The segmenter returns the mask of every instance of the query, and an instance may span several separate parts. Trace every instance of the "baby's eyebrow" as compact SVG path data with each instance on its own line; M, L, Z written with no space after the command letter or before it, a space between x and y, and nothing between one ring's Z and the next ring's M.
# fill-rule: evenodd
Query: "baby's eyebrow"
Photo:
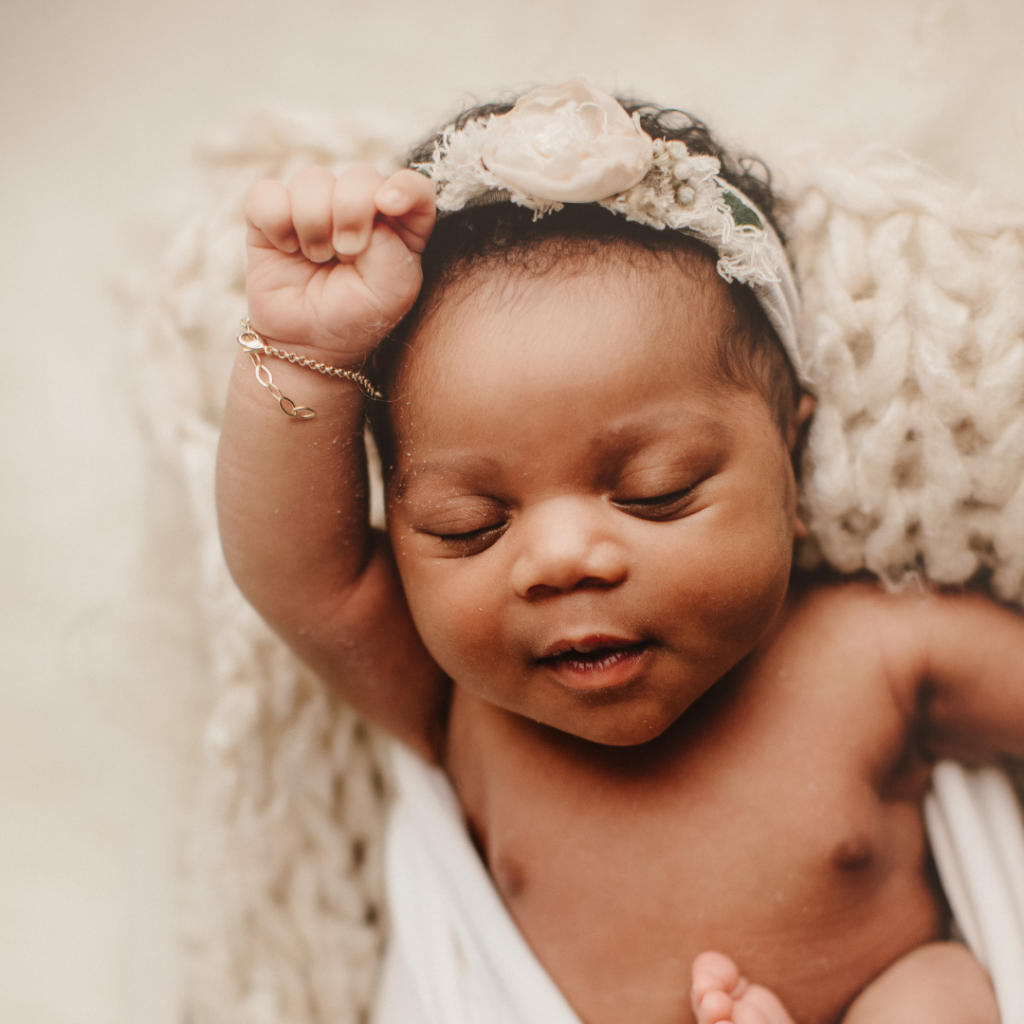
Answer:
M393 484L394 494L397 499L404 499L410 490L427 478L433 478L449 486L488 474L492 476L501 469L499 461L490 457L471 453L451 452L416 462L403 469L396 477Z
M730 432L717 417L693 412L680 416L676 412L670 419L658 414L633 418L621 424L611 424L592 440L592 450L599 455L611 454L668 439L677 439L681 436L718 443L726 439Z

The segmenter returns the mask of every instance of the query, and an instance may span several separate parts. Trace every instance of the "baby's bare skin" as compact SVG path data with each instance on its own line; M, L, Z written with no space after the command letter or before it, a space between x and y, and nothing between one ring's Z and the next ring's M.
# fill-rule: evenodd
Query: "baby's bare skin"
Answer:
M360 397L305 371L274 363L277 384L319 412L314 421L284 424L241 359L231 389L220 454L218 497L225 551L241 587L284 638L355 706L447 769L494 880L524 935L585 1022L693 1022L691 964L707 950L720 950L775 993L765 1023L830 1024L854 1004L893 965L942 935L946 917L929 869L919 805L934 757L1024 753L1024 629L1019 618L979 600L887 595L862 584L790 591L791 544L800 533L791 453L809 405L781 427L756 391L720 386L713 347L731 325L728 292L709 262L684 274L670 262L636 260L629 269L587 265L554 280L475 279L414 332L392 412L399 456L389 487L389 537L367 527ZM262 185L250 202L250 301L254 324L280 346L355 368L416 296L419 254L433 222L429 189L414 175L349 174L347 193L323 172L299 178L288 190ZM708 1009L699 1024L749 1017L764 1010L725 983L726 1015ZM962 1008L949 999L933 1022L965 1024L983 999L971 994ZM904 974L886 990L913 994L923 975ZM358 323L343 324L355 297ZM991 1002L977 1020L996 1020Z
M915 748L913 722L897 701L917 686L913 613L894 616L893 603L870 587L813 590L793 600L771 644L714 688L664 735L641 748L594 748L502 712L457 690L452 710L448 767L497 884L523 933L587 1022L688 1020L690 964L702 950L725 949L756 979L766 979L800 1024L834 1022L867 981L910 950L942 935L944 912L930 878L919 807L929 771Z

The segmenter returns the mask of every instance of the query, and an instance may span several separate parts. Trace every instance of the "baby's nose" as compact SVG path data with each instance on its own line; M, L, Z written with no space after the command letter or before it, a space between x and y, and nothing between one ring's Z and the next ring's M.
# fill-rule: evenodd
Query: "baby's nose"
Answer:
M583 588L606 588L615 586L627 579L628 559L624 547L606 521L607 511L587 508L584 502L553 501L524 515L519 523L521 547L512 568L511 581L515 592L525 599L534 600Z

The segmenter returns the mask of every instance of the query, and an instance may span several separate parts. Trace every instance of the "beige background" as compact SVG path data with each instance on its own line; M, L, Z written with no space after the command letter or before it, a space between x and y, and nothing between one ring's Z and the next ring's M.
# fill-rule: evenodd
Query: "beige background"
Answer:
M681 104L768 157L806 139L843 150L876 140L900 145L957 180L1016 196L1024 147L1024 6L1017 0L868 0L859 4L788 0L757 4L728 0L588 0L427 4L401 0L197 2L4 0L0 37L0 100L4 138L0 180L0 313L5 357L0 363L3 570L0 747L0 1018L44 1024L163 1024L178 1019L172 918L176 843L197 750L206 693L188 597L187 541L174 482L153 460L135 412L126 362L128 316L113 287L164 243L156 224L189 203L194 144L263 103L327 112L376 107L422 128L474 98L583 71L601 86Z

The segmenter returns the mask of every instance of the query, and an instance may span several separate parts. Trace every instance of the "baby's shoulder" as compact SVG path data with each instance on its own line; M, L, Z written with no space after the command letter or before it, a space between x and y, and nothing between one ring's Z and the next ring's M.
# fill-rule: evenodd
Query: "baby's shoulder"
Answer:
M784 615L785 629L822 629L834 626L871 625L882 619L892 623L894 615L898 620L905 615L910 600L909 595L890 592L872 581L857 578L846 580L796 580L790 590Z
M873 580L861 577L812 579L795 578L790 589L787 617L845 618L849 616L883 616L886 622L902 625L924 625L931 619L961 614L978 615L999 615L1007 613L1007 609L991 597L977 590L960 588L944 589L923 584L909 584L902 589L892 590Z
M892 592L869 580L852 579L840 581L805 581L794 584L789 596L777 642L791 650L795 648L823 657L855 658L864 662L883 658L894 668L898 663L909 670L919 658L932 630L932 623L946 598L920 589Z
M846 618L850 616L885 616L887 621L903 622L920 621L948 606L960 603L991 604L985 597L975 594L944 592L921 585L911 585L899 590L890 590L874 580L862 577L817 579L796 577L793 581L789 595L787 617Z
M781 642L808 637L821 648L826 646L879 654L908 672L921 671L923 666L966 652L984 651L993 634L1019 635L1024 629L1024 621L1019 612L1007 609L983 593L960 590L945 591L920 585L893 592L869 580L796 582L792 588L779 637Z

